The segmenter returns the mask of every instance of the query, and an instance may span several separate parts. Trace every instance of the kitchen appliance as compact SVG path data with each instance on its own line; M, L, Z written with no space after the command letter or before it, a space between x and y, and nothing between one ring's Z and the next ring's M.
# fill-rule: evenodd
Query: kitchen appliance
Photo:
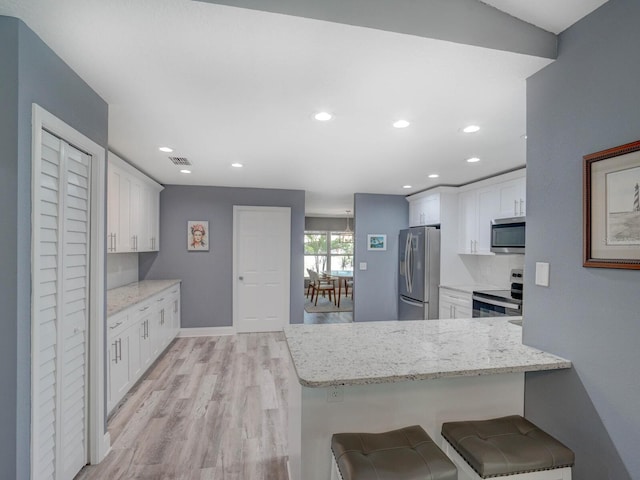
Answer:
M438 318L438 290L440 278L440 229L436 227L415 227L400 231L399 240L399 253L398 320L425 320Z
M474 291L472 295L473 305L472 317L522 316L523 282L523 269L513 269L510 274L511 286L511 290L496 290Z
M490 248L491 252L505 254L525 254L525 230L526 224L524 215L521 217L502 218L492 220L491 225L491 244Z

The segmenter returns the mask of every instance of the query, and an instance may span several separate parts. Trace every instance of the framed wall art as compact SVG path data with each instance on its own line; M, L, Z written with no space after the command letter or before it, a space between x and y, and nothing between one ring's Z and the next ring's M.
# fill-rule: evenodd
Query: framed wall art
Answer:
M367 234L367 249L371 251L385 251L387 248L387 238L386 234Z
M584 172L583 177L584 235L584 259L583 266L590 267L632 269L640 269L640 141L631 143L591 154L583 157Z
M209 221L187 221L187 251L209 251Z

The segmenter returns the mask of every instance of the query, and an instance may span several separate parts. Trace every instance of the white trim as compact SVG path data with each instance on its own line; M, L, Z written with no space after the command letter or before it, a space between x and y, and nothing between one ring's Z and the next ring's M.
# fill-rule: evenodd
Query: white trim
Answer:
M282 213L287 212L289 216L288 232L289 252L285 260L286 264L283 269L287 272L283 282L286 293L286 305L289 305L291 300L291 233L292 229L291 224L291 207L260 206L240 205L233 205L233 241L232 239L233 250L232 265L233 263L232 290L232 320L233 328L237 330L239 321L238 314L239 310L238 305L238 294L236 286L239 274L238 269L238 223L237 219L240 212L245 211L280 212ZM285 312L286 316L283 327L291 323L289 308L285 308Z
M225 336L236 334L235 328L231 326L226 327L211 327L189 328L181 328L178 334L178 338L193 337Z
M89 337L89 349L88 356L89 368L88 459L91 464L99 463L110 450L110 436L105 430L105 418L104 391L105 385L104 370L105 286L104 282L105 252L106 153L105 149L34 103L32 107L32 165L39 161L42 151L41 145L43 128L58 136L92 157L90 214L91 218ZM34 387L36 380L33 365L37 364L37 353L33 331L37 328L32 311L31 327L32 333L31 386L32 390L31 407L31 476L34 477L34 428L38 425L34 420L36 412L33 406L38 404L33 398L36 391ZM32 256L32 279L34 260L34 238L32 234L31 244ZM32 168L32 196L34 189L35 173L38 169Z

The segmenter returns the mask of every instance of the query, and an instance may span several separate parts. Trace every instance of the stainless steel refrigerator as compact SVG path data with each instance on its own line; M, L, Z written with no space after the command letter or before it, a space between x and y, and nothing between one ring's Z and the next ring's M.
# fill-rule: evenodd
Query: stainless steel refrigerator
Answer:
M433 227L414 227L400 231L399 244L399 277L398 320L420 320L435 319L439 317L438 304L438 292L440 277L440 229Z

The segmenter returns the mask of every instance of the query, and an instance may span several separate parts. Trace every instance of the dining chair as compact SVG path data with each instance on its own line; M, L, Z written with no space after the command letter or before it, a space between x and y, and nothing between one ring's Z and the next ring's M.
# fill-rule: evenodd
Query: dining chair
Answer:
M334 302L335 305L336 301L336 293L335 280L331 279L321 279L320 275L316 272L314 270L308 269L308 272L311 280L310 285L312 290L311 301L314 302L314 294L315 296L315 301L314 305L317 305L318 297L321 292L324 297L327 292L330 300Z
M353 279L349 279L351 280L345 280L345 297L348 296L349 296L349 291L351 288L351 299L353 299L353 287L354 283Z

